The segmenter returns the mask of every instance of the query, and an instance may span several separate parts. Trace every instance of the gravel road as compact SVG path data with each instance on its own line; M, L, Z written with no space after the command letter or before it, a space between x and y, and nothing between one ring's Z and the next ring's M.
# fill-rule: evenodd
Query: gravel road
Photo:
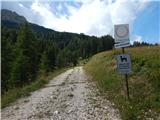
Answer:
M23 98L18 99L17 101L11 104L7 107L1 110L2 118L2 120L119 120L121 119L119 113L119 112L110 101L106 100L102 95L101 97L98 91L98 90L93 82L87 79L87 76L86 76L82 67L76 67L74 68L69 70L63 73L51 80L49 84L48 84L43 88L34 92L32 92L30 96Z

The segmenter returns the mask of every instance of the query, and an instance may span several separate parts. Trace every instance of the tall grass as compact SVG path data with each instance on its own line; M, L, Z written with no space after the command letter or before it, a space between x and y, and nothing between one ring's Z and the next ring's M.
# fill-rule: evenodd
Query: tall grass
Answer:
M102 92L106 93L106 97L115 103L118 108L119 108L121 115L124 120L144 120L148 118L151 118L158 119L158 113L160 113L160 46L156 46L152 47L144 47L130 48L126 49L126 53L130 54L131 55L132 65L132 71L133 71L131 75L129 75L129 87L131 100L129 102L126 98L126 95L124 83L124 76L118 74L117 70L116 69L116 60L115 55L122 53L121 49L109 51L110 52L103 52L96 55L92 57L90 61L85 65L85 68L88 74L90 74L93 80L96 81L97 85Z

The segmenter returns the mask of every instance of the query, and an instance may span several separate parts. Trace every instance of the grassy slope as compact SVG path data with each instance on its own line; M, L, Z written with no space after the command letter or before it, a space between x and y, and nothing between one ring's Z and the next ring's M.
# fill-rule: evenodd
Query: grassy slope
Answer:
M113 50L108 52L103 52L96 55L92 57L92 58L85 66L86 71L91 75L93 80L95 80L98 86L102 92L107 94L106 97L115 103L118 108L119 108L121 115L124 120L142 120L151 117L156 119L158 113L160 113L160 57L160 46L155 46L157 47L149 47L129 48L125 50L125 51L131 55L133 73L129 76L129 84L130 94L131 100L129 101L126 100L126 94L124 91L124 76L118 74L116 68L116 62L115 55L116 55L122 52L121 49L117 50Z
M34 82L33 82L29 85L27 85L21 88L18 88L12 89L8 91L3 95L2 94L1 101L1 106L2 108L7 106L9 103L13 102L17 99L21 97L27 96L31 94L29 93L32 92L43 87L45 87L43 86L49 82L49 80L53 79L53 78L61 73L62 73L68 69L70 68L63 68L61 69L60 69L50 73L49 74L48 76L41 76L41 78L40 78Z

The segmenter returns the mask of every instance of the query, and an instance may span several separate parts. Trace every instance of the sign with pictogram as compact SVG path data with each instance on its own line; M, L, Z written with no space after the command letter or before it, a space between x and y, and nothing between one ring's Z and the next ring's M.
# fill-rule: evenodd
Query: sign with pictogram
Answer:
M117 55L117 68L119 73L122 74L127 74L131 73L131 62L130 55L128 54L121 54Z
M119 25L114 25L114 35L115 43L114 47L117 48L122 48L122 53L124 54L120 54L116 56L117 58L117 68L119 73L125 76L125 83L127 96L128 100L130 100L129 91L128 78L128 74L130 74L132 72L131 67L131 59L129 54L125 54L125 47L126 47L130 46L129 35L129 24L117 24Z

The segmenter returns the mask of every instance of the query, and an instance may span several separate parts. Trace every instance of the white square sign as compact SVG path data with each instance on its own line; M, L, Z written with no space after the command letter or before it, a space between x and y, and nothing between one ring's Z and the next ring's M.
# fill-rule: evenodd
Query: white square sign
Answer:
M128 42L120 42L122 43L118 43L114 45L115 48L119 48L126 47L130 46L130 43Z
M118 48L130 46L129 37L129 24L118 24L120 25L115 25L114 28L114 32L115 44L115 48Z
M117 56L117 68L119 73L122 74L128 74L132 72L131 69L131 62L130 55L128 54L120 54L118 55Z
M118 24L120 25L115 25L114 28L114 32L115 42L117 43L118 42L129 41L129 24Z

